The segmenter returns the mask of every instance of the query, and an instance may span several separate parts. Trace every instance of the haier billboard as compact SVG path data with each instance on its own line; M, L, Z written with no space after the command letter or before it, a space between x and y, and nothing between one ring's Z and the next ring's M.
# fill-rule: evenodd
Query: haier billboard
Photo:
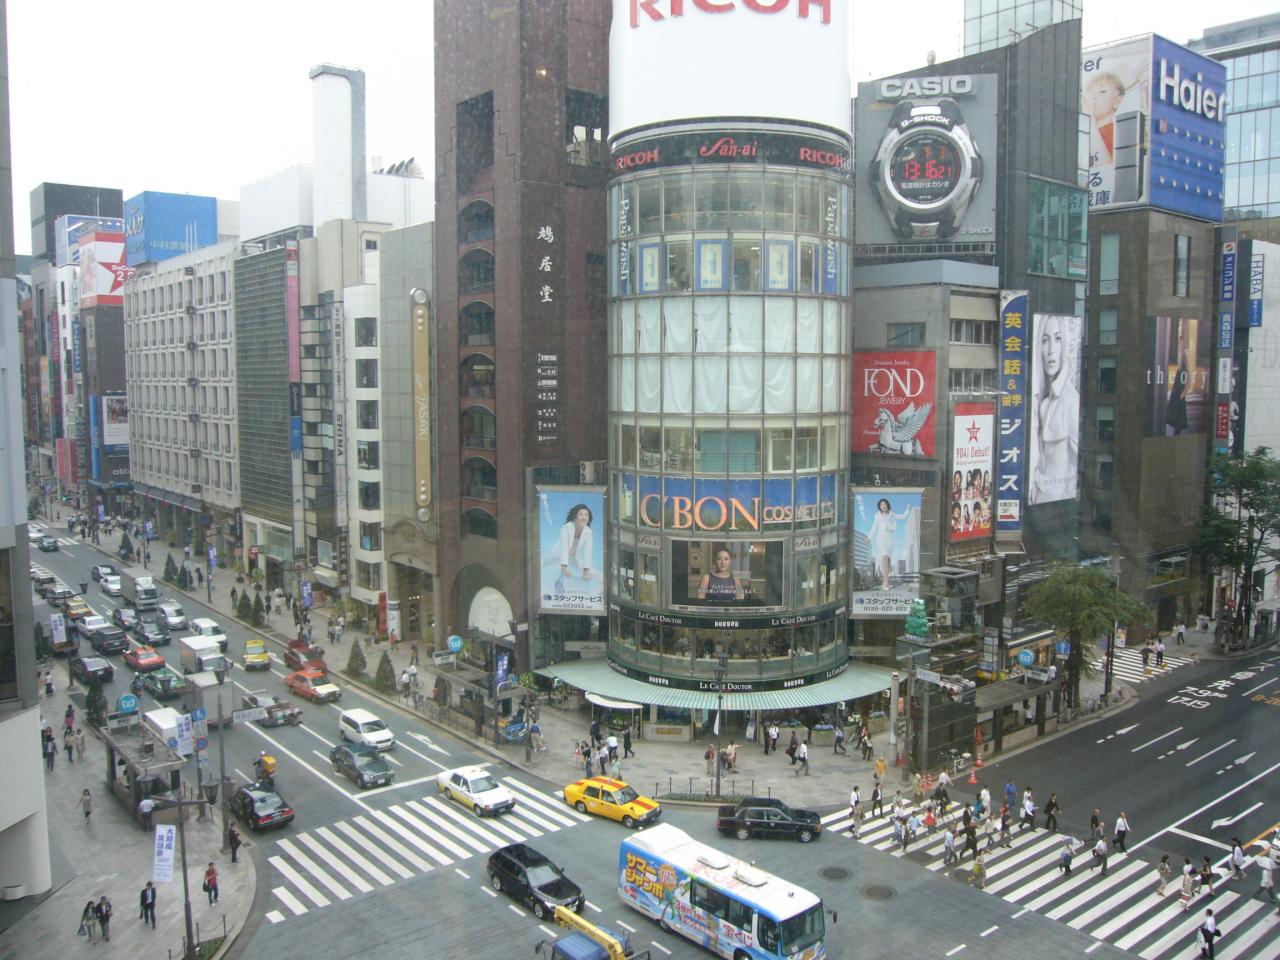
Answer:
M1086 51L1082 63L1082 110L1090 119L1089 184L1091 214L1114 209L1150 206L1215 222L1223 221L1226 90L1226 66L1153 34Z
M157 262L217 243L217 203L216 198L146 191L126 201L124 207L124 219L126 238L126 264L131 267L147 262Z

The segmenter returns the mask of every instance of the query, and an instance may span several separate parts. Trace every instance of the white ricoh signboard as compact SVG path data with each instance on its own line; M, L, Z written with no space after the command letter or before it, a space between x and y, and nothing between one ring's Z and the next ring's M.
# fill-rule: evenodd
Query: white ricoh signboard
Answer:
M614 0L610 42L610 130L615 144L626 132L660 123L707 118L773 118L817 124L849 135L851 88L848 64L851 4L845 0Z

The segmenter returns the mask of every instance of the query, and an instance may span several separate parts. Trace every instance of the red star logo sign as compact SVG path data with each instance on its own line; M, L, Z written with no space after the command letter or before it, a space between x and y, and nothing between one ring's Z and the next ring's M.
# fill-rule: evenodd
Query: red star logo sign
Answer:
M99 262L99 266L109 271L112 277L111 285L107 293L112 294L120 290L124 283L131 278L135 271L127 266L123 259L116 262Z
M976 423L976 421L971 421L971 425L967 429L969 443L975 443L979 440L980 428Z

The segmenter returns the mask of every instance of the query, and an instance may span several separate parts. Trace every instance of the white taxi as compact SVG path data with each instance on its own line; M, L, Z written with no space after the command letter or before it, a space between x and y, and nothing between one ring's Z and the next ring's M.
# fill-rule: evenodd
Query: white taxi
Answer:
M517 804L514 795L487 770L478 766L469 766L441 772L437 778L437 786L440 793L471 809L476 816L493 816L512 809Z

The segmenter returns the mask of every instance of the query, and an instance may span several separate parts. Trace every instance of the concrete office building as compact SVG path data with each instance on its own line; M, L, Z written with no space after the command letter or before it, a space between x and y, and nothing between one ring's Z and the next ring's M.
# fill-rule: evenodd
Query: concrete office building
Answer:
M206 530L220 557L230 564L238 540L239 466L236 402L236 336L233 270L238 244L233 241L211 245L190 253L140 264L124 289L124 325L129 435L129 466L135 502L160 539L189 545L196 529Z
M17 899L44 894L52 884L45 785L40 752L40 718L33 637L34 622L28 577L27 514L27 485L24 466L20 366L23 354L17 319L17 282L15 277L7 47L7 11L0 0L0 384L4 385L0 401L0 767L6 772L0 787L0 898Z
M598 617L537 613L532 514L533 484L575 484L606 457L604 405L606 252L605 230L607 43L610 4L605 0L527 4L444 0L436 5L435 109L437 182L434 311L435 517L439 525L436 635L471 637L470 660L491 674L515 673L559 657L565 643L587 642L598 635Z

